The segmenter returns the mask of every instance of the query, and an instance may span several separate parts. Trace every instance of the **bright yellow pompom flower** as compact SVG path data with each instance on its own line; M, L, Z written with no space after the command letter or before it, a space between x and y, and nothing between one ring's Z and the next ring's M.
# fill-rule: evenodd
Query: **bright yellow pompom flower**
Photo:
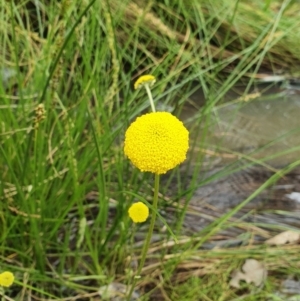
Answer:
M13 273L6 271L0 274L0 286L7 287L8 287L12 285L14 281L14 277Z
M141 223L146 221L149 215L149 209L145 204L141 202L137 202L132 205L131 206L128 211L130 217L133 221L135 223Z
M143 115L139 117L130 125L125 134L124 152L135 166L143 172L151 172L157 174L163 174L172 169L185 160L189 145L189 133L181 121L179 120L169 112L154 112Z

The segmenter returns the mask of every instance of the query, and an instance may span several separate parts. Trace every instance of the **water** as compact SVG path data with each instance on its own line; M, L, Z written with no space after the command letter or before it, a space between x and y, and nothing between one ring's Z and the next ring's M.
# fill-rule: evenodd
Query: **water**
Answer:
M215 108L210 122L207 139L204 146L199 139L199 147L197 151L205 152L207 161L215 160L217 164L211 165L205 177L221 172L234 162L238 165L256 162L254 166L231 173L226 176L218 176L216 180L204 185L199 182L199 186L190 202L188 213L185 219L185 225L189 232L194 232L202 229L214 220L233 208L247 198L272 176L276 170L300 159L300 95L298 90L274 88L263 93L263 95L247 101L239 99ZM246 223L256 223L265 224L263 228L273 229L277 227L290 227L296 229L300 228L300 203L287 196L294 192L300 192L300 169L296 169L255 198L234 216L232 220L242 220ZM233 238L245 232L244 228L229 228L221 232L227 237ZM188 122L197 112L190 107L184 109L183 118ZM193 96L195 102L203 102L203 96L200 90L197 100L197 93ZM232 92L231 97L238 98ZM257 235L258 239L263 239Z
M214 109L210 124L206 145L209 151L223 154L222 158L236 160L239 154L243 154L258 160L270 158L266 161L273 166L282 166L292 162L300 158L300 94L298 90L282 90L273 88L264 92L263 96L248 100L237 100L221 106ZM188 106L184 111L183 118L187 120L195 115L195 110ZM200 90L197 98L197 93L193 97L198 102L202 102L204 98ZM229 95L235 96L232 92Z
M210 131L209 143L216 147L221 146L226 149L246 154L256 159L263 159L270 156L269 163L276 166L281 166L292 162L300 158L300 97L297 95L290 95L288 99L278 96L268 100L254 100L244 104L235 104L222 107L214 110L213 126Z

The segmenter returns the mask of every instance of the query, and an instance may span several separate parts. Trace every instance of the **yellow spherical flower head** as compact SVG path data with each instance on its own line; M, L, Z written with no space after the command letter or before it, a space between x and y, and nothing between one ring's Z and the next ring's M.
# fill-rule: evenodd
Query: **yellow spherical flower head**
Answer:
M137 202L130 206L129 210L128 211L130 217L133 221L135 223L140 223L145 222L149 215L149 209L145 204L141 202Z
M8 287L12 285L14 281L14 277L13 273L6 271L0 274L0 286L7 287Z
M134 84L134 89L138 89L146 84L150 84L148 85L151 86L155 83L156 80L154 76L150 75L146 75L139 77L135 83Z
M186 155L189 145L189 131L184 127L183 123L170 113L168 112L154 112L143 115L139 117L130 125L125 134L124 152L135 166L144 172L151 172L157 174L163 174L175 167L186 159Z

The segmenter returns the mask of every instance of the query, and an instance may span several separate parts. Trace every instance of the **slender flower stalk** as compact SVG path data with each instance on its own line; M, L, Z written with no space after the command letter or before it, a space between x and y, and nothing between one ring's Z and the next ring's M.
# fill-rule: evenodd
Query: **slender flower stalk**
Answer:
M156 112L156 111L153 98L152 95L149 85L150 84L145 84L145 88L147 92L149 99L152 111L155 112Z
M142 269L144 266L151 240L156 218L156 214L158 205L158 196L159 188L160 176L157 174L155 174L154 194L153 199L153 209L149 228L146 239L144 243L143 248L141 254L141 259L135 276L129 292L127 297L127 301L130 301L133 292L137 282L141 277L141 273Z
M140 77L139 77L135 83L134 82L134 87L135 89L139 89L144 86L148 95L152 111L155 112L156 112L154 102L150 88L152 86L153 86L156 81L155 77L152 75L144 75Z
M126 300L130 301L133 292L141 273L145 263L153 232L155 223L158 204L158 198L160 178L160 174L163 174L172 169L185 160L187 151L189 146L189 133L181 121L171 114L167 112L156 112L154 103L150 88L155 82L155 77L151 75L145 75L138 78L133 87L137 89L144 86L147 92L149 99L152 113L145 114L138 118L130 125L125 134L124 151L133 164L143 172L150 172L155 174L154 192L152 210L152 214L149 229L142 249L140 262L135 276ZM129 215L134 222L143 222L147 219L148 215L146 207L143 203L139 202L132 205L129 209Z

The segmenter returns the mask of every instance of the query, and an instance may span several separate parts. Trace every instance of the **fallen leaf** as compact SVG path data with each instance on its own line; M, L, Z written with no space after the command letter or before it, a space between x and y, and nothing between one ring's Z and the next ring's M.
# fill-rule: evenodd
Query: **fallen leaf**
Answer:
M240 280L244 280L247 284L254 283L255 286L260 286L264 281L265 280L267 275L267 271L262 263L254 259L247 259L242 267L242 272L238 270L236 270L232 273L231 278L232 278L229 284L231 286L236 288L240 288L240 283L239 285Z
M239 288L240 286L239 282L244 279L244 274L241 272L237 270L236 270L231 274L231 278L232 278L230 282L229 283L230 286L232 287Z
M266 240L266 243L270 245L282 245L288 243L295 243L299 241L300 239L300 233L293 231L287 230L289 231L285 231L277 235L270 239Z

